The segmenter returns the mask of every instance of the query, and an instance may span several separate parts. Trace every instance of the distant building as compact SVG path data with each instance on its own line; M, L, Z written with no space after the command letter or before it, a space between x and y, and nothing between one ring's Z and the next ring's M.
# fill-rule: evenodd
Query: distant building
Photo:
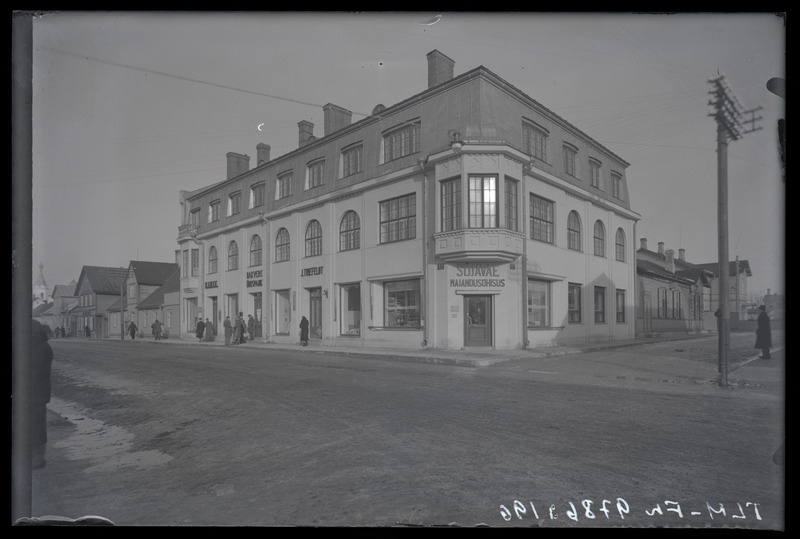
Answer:
M283 343L298 342L300 316L309 318L311 339L349 346L511 349L596 340L623 340L635 337L635 222L641 217L630 208L626 175L627 162L576 127L482 66L454 77L454 61L435 49L428 54L428 89L392 106L375 105L370 116L351 124L352 112L330 103L324 106L324 130L318 139L309 120L298 122L298 149L273 159L268 144L256 145L257 167L250 169L248 155L227 153L227 179L191 192L181 191L181 219L178 234L182 336L192 338L196 320L209 318L218 324L240 312L253 315L265 339Z
M138 303L137 309L141 323L136 323L141 331L148 335L151 335L151 325L158 319L163 325L162 331L165 338L178 337L180 324L179 307L179 295L180 275L177 267L164 283L144 299Z
M729 277L729 294L728 299L730 315L730 326L732 330L738 329L738 322L748 319L748 309L752 307L748 292L748 279L752 274L748 260L737 260L728 263ZM714 274L711 284L711 295L709 305L709 313L715 312L719 306L719 263L704 263L696 265Z
M89 327L92 338L104 338L110 335L109 319L107 310L114 302L118 300L123 289L128 270L123 268L92 266L84 266L76 285L75 293L79 304L70 310L70 316L75 316L76 332L72 335L82 335L85 327Z
M49 291L43 272L44 263L39 263L39 272L34 283L32 296L33 302L33 307L35 308L43 304L52 302L52 298L49 293Z

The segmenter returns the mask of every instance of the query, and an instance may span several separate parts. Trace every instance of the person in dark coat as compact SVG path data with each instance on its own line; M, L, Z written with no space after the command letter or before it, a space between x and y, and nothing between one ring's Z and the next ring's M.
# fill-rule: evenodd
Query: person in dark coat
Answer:
M252 315L248 315L247 328L248 336L249 340L253 340L255 334L255 330L256 322L253 316Z
M196 328L196 337L198 338L199 342L202 342L204 334L205 325L202 319L199 319Z
M157 341L161 340L162 329L163 325L157 318L154 323L151 326L154 338Z
M51 373L53 353L48 341L47 333L38 321L33 319L31 329L31 374L32 378L31 391L31 433L32 467L36 469L45 467L45 451L47 439L47 404L50 400L51 394Z
M131 337L132 340L135 340L138 329L136 325L132 320L129 326L129 333Z
M230 346L233 333L233 329L231 321L229 316L227 316L223 324L224 328L225 344L226 346Z
M207 317L206 319L204 329L204 339L206 342L210 342L214 341L214 327L211 321Z
M87 324L84 329L84 333L86 337L91 337L91 330Z
M754 347L761 350L763 352L759 359L771 359L770 354L770 348L772 344L771 335L771 329L770 320L765 310L765 306L761 305L759 308L760 312L757 319L756 341Z
M234 344L241 344L245 342L246 326L243 317L243 313L240 312L236 317L234 324Z
M301 331L300 332L300 339L304 346L308 346L309 332L309 322L305 316L302 316L301 321L299 326Z

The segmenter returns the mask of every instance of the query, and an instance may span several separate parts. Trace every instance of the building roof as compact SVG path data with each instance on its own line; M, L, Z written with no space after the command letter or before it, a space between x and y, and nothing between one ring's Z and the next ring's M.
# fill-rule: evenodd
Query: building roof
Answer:
M639 259L636 264L637 266L637 273L643 273L653 275L665 279L681 283L689 284L693 284L697 281L688 277L682 276L677 273L673 273L665 269L662 265L652 261Z
M154 285L161 286L174 272L178 270L178 264L174 263L143 261L131 261L129 265L129 271L133 272L136 282L141 285Z
M74 280L72 284L66 285L55 285L52 294L52 298L59 297L76 297L75 291L76 285Z
M110 295L119 295L122 289L128 272L125 268L92 266L84 266L75 289L76 294L78 293L84 280L87 281L91 289L95 294Z
M53 307L54 303L50 302L48 303L44 303L36 307L32 311L32 316L39 316L46 313L48 311Z
M180 287L180 273L177 269L177 264L176 269L167 279L164 284L155 290L137 305L137 310L148 309L155 309L163 307L165 294L178 291Z
M116 300L106 308L106 312L120 312L123 299L124 298L119 298Z
M719 263L715 262L716 263L711 263L697 264L697 266L712 272L715 276L718 275ZM748 260L738 260L739 269L739 273L745 272L747 276L752 276L752 274ZM737 262L733 261L729 263L729 276L737 276L737 270L736 268Z

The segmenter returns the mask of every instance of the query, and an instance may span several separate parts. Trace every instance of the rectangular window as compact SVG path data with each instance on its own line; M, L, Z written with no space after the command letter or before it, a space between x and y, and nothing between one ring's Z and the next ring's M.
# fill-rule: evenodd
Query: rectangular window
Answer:
M225 296L226 300L226 315L231 317L232 322L233 324L234 317L237 316L239 311L238 294L228 294Z
M547 133L544 130L527 123L523 123L523 143L525 152L538 160L546 162Z
M565 145L564 144L563 149L564 172L572 177L576 176L576 168L575 170L577 150L573 147Z
M291 196L292 192L292 187L293 173L287 173L278 177L276 183L276 193L275 198L276 200L284 198Z
M605 287L594 286L594 306L595 318L594 320L596 324L602 324L606 322L605 314L606 306L605 308L606 292Z
M461 195L461 177L441 182L441 229L443 232L460 229L461 227L461 208L462 204Z
M590 178L591 186L594 187L599 188L600 182L600 163L592 160L590 160Z
M215 222L219 220L219 211L220 201L214 201L209 204L208 222L210 223Z
M199 276L199 249L191 249L191 276Z
M252 209L263 205L265 200L265 183L261 182L252 186L250 190L250 195L249 208Z
M190 213L189 220L189 224L194 226L198 226L199 225L200 217L200 208L199 208L192 210Z
M411 194L380 202L380 243L387 243L415 238L416 234L416 197L415 192Z
M276 334L281 334L285 335L290 333L291 314L290 291L288 290L275 291L275 321L276 325L275 330Z
M166 318L165 325L168 329L172 327L172 310L167 310L166 313Z
M342 177L346 177L362 171L361 163L362 159L363 146L359 145L348 149L342 152Z
M672 291L672 319L682 319L681 304L680 306L681 299L681 295L679 291Z
M508 230L518 231L518 181L506 178L504 183L505 199L505 225Z
M392 327L420 327L420 282L418 278L413 280L389 282L384 283L385 297L385 326Z
M182 255L183 253L182 260L182 277L189 277L189 271L190 267L189 262L189 250L183 250Z
M549 314L550 310L550 283L546 281L528 280L528 326L535 327L550 327L550 322Z
M384 144L384 163L415 153L419 151L420 137L420 123L416 122L390 132L384 136L383 140Z
M324 182L324 160L319 160L307 166L307 189L310 189L321 186Z
M616 322L619 324L623 324L626 322L625 315L625 291L617 289L616 294Z
M361 296L360 292L361 288L361 284L353 284L351 285L342 285L340 301L341 309L341 335L349 335L356 336L360 335L361 321Z
M569 283L568 288L568 322L572 324L575 323L581 323L582 319L581 314L581 284Z
M667 290L664 288L657 288L657 318L667 318Z
M554 203L538 196L531 194L530 201L531 238L537 240L549 243L554 243Z
M621 176L613 172L611 176L612 182L612 196L616 198L621 199L621 188L622 180Z
M469 228L497 228L497 189L495 176L469 176Z
M237 192L230 195L228 201L228 216L231 216L239 214L241 210L241 192Z

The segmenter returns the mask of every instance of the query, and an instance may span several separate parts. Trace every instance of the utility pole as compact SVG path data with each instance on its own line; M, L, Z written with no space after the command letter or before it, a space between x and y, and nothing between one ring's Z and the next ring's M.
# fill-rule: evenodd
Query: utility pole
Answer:
M719 278L718 294L719 302L718 368L720 374L719 385L724 387L728 386L728 367L730 343L730 315L729 302L730 288L729 284L730 270L728 250L728 198L727 175L727 152L728 142L738 140L745 134L762 129L754 124L763 118L754 116L761 107L749 110L745 110L728 85L723 75L718 72L716 77L708 80L711 85L710 93L712 97L708 104L715 108L708 114L716 119L717 127L718 203L718 244Z

